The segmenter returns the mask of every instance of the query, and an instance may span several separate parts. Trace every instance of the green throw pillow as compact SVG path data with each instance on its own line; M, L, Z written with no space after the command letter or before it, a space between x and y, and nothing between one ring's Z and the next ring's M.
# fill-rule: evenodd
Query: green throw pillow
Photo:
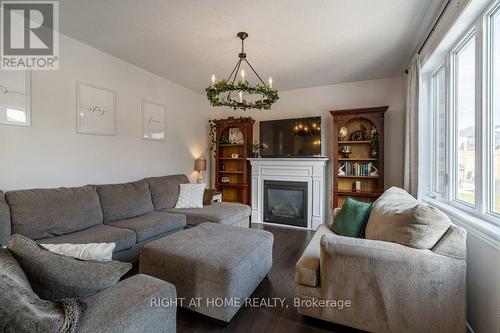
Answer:
M337 234L343 236L354 237L359 238L361 235L364 229L372 208L372 203L367 203L354 200L348 197L337 216L335 218L332 225L331 230Z

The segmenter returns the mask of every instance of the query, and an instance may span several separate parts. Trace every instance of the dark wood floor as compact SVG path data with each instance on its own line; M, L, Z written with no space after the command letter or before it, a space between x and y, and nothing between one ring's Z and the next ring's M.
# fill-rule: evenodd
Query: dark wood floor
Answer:
M257 225L253 225L252 228L261 228L274 233L273 267L267 278L265 278L252 295L251 298L286 298L285 307L262 308L242 308L233 318L227 327L222 327L221 324L197 313L182 309L178 311L177 332L219 332L223 333L236 332L284 332L288 333L301 332L359 332L359 331L342 326L308 318L298 314L293 305L293 299L296 295L294 276L294 266L312 236L313 232L301 230Z

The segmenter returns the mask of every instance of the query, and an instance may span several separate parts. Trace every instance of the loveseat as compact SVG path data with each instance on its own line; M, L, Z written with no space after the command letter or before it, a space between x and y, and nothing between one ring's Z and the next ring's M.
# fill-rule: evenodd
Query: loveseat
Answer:
M393 187L385 192L374 204L366 225L365 238L346 237L335 234L327 224L320 225L296 265L295 273L299 303L298 312L304 315L372 332L443 332L456 333L465 331L466 316L466 233L464 229L452 224L446 216L433 207L420 203L402 189ZM338 207L334 212L334 217L340 212Z
M118 184L91 185L67 188L19 190L4 193L0 191L0 244L5 245L11 234L20 234L41 243L55 244L72 243L115 242L116 246L113 255L113 260L137 262L140 248L151 241L181 230L187 226L194 226L203 222L211 222L248 227L251 208L245 205L221 202L194 209L175 209L180 184L190 182L184 174L167 176L146 178L135 182Z

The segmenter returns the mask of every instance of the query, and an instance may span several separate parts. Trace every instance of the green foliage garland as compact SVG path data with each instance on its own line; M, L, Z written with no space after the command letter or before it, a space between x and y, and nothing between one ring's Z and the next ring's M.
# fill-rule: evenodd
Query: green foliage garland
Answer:
M255 86L250 85L247 81L240 81L236 83L231 83L226 80L221 80L206 88L206 95L212 107L223 106L227 106L233 108L234 110L239 109L260 109L270 110L272 105L279 99L277 90L266 86L258 84ZM221 98L219 94L231 91L237 92L241 91L253 94L259 94L264 96L265 98L253 102L249 102L244 99L240 102L233 99Z
M208 121L209 132L210 138L210 143L209 150L212 152L213 158L216 158L216 146L217 142L216 137L216 125L214 121L212 119Z

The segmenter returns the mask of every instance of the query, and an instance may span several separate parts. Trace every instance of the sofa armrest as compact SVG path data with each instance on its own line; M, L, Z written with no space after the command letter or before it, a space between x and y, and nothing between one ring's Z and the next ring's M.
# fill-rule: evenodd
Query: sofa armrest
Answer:
M87 307L80 323L80 332L122 333L127 332L176 332L176 291L173 285L164 281L142 274L138 274L124 280L111 287L83 300Z
M351 301L353 311L359 314L364 313L354 327L377 327L382 331L397 331L404 328L406 323L410 323L420 331L437 331L450 332L463 330L465 323L465 283L466 265L465 260L452 258L436 254L429 250L420 250L389 242L346 237L330 234L322 235L320 247L320 281L325 299L347 299ZM439 318L439 324L434 322L424 318ZM380 322L371 322L381 318L385 320Z

